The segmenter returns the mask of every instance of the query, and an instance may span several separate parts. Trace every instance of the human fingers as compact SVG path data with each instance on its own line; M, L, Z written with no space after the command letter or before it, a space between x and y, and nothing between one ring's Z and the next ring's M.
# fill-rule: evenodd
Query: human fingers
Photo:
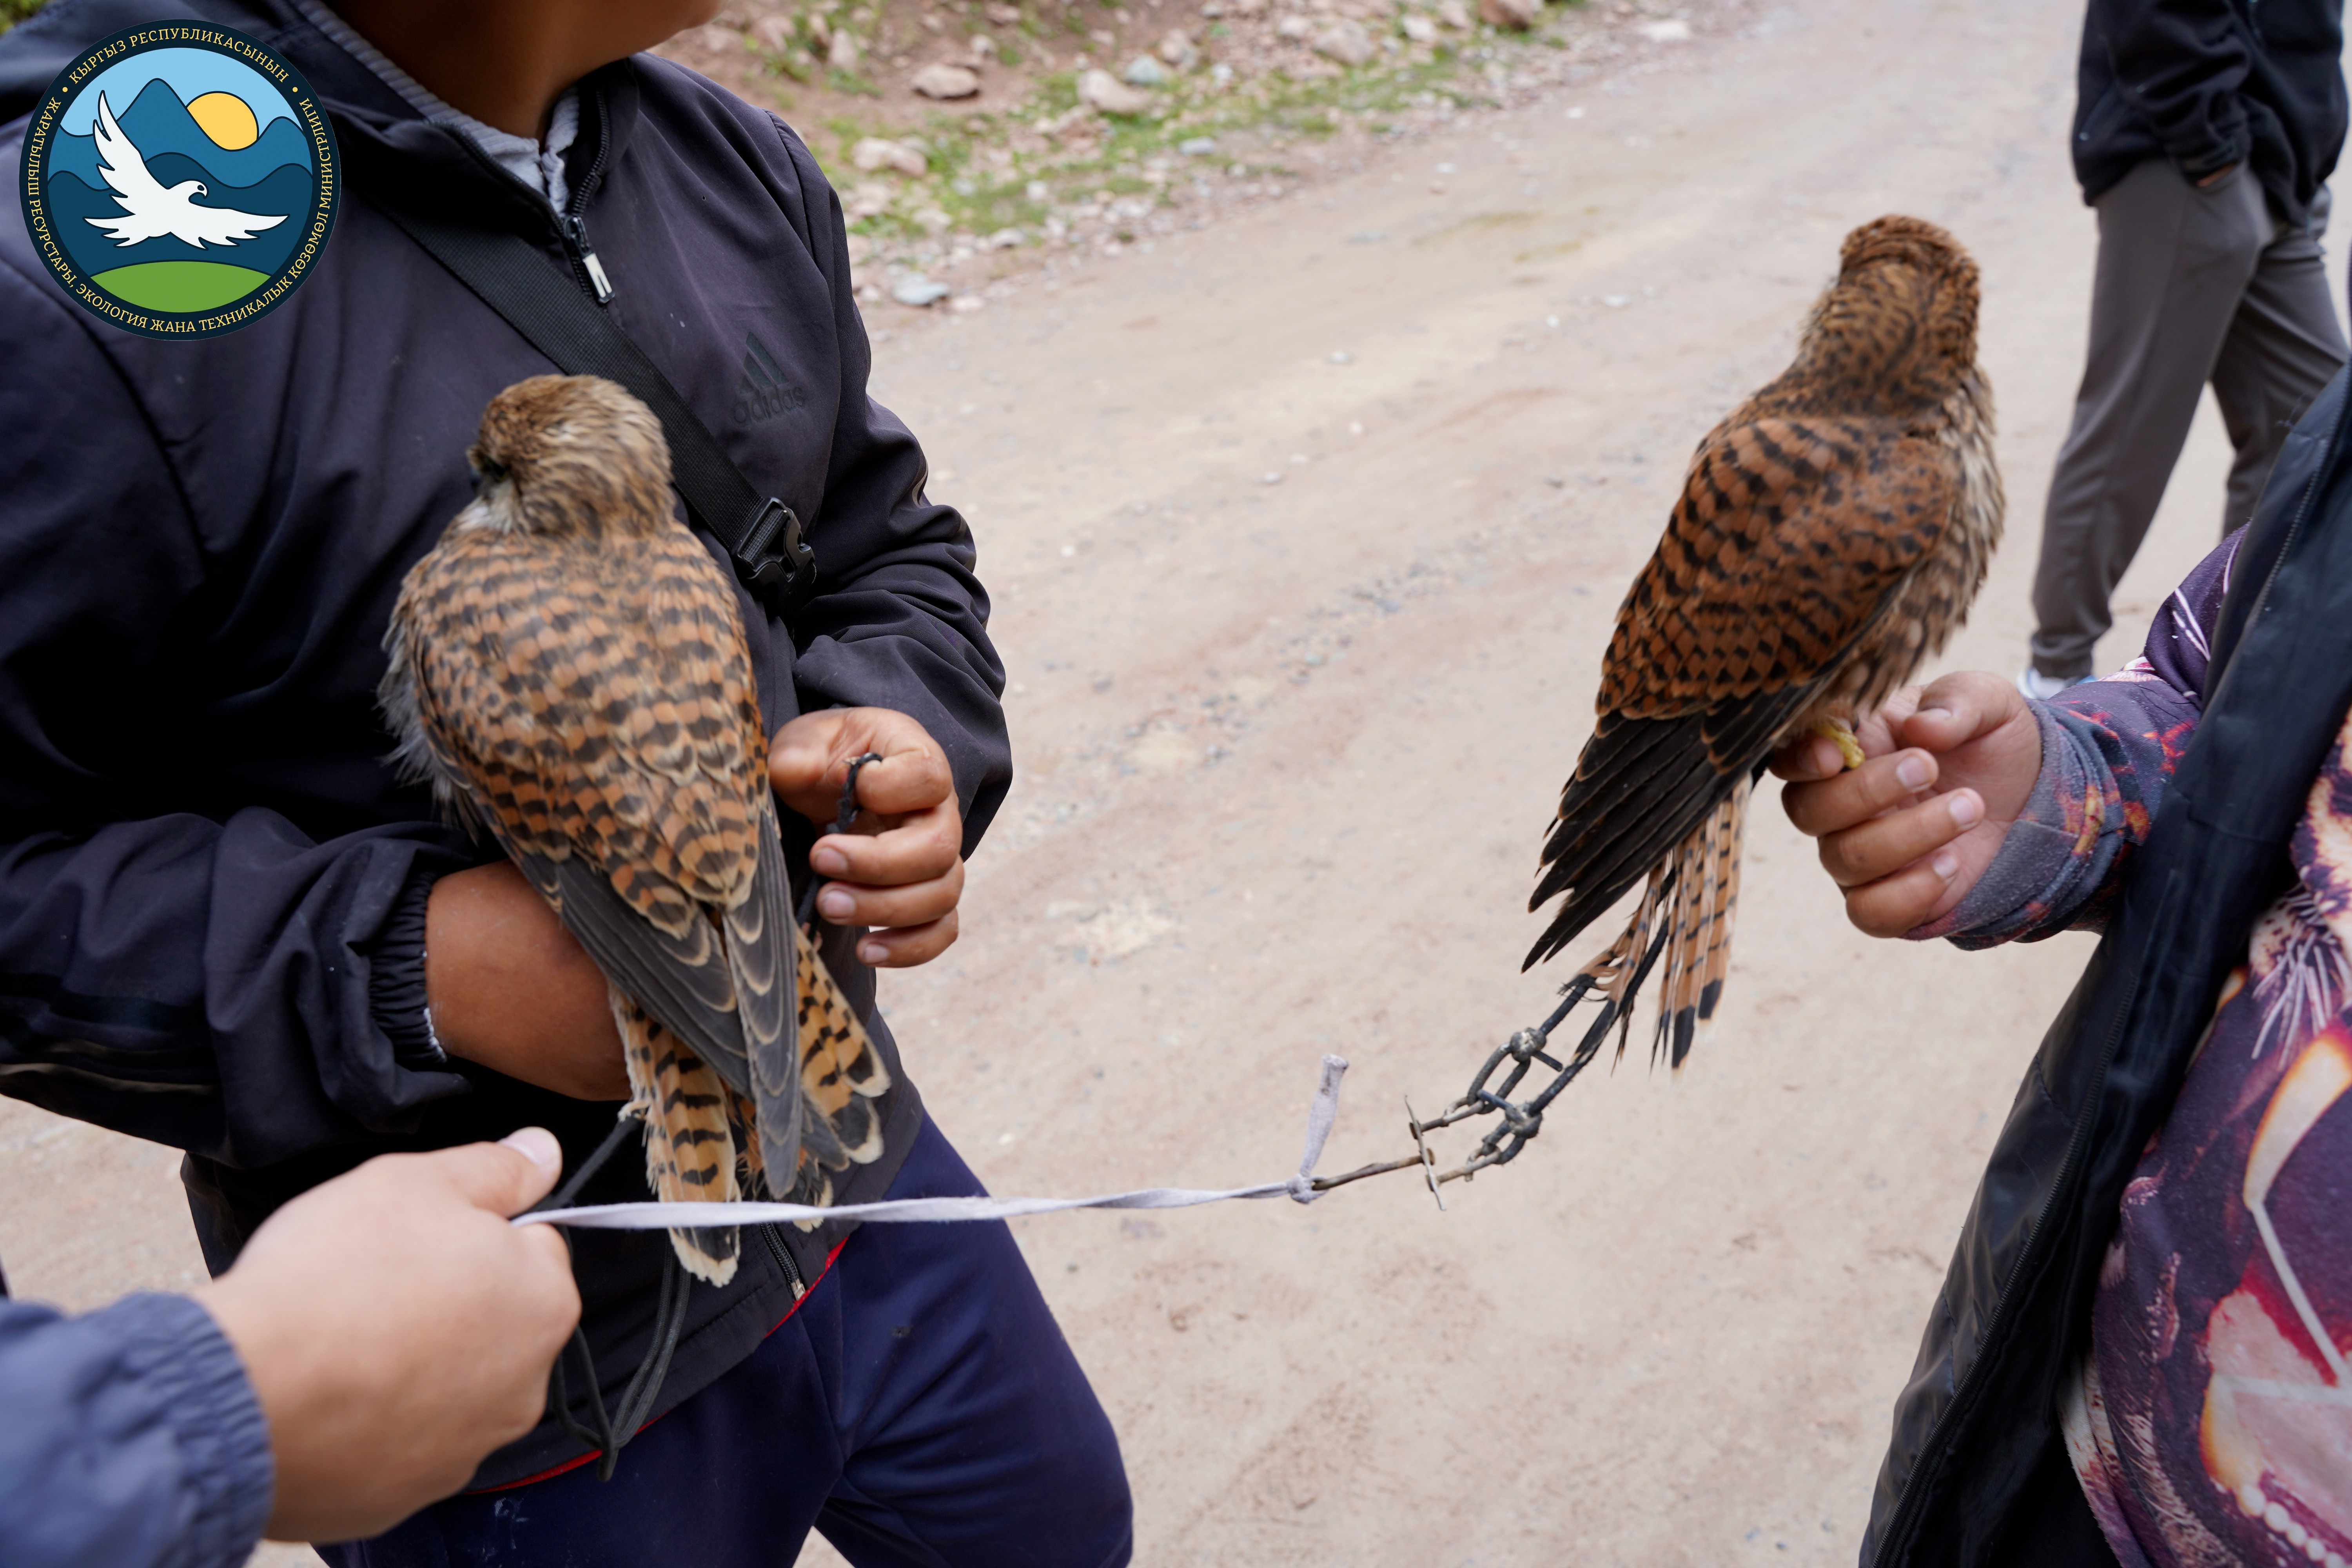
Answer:
M880 758L858 771L857 796L860 805L883 816L924 809L951 795L954 778L942 751L919 722L907 715L884 709L845 709L800 716L782 727L770 745L771 785L789 807L823 826L835 820L840 795L851 762L870 752Z
M811 849L811 866L822 875L872 887L888 887L932 880L945 876L961 864L961 826L958 803L951 797L903 816L877 834L824 835Z
M1914 748L1871 759L1858 768L1817 782L1790 784L1781 791L1784 811L1801 833L1818 838L1844 830L1908 801L1933 785L1939 774L1938 762L1930 752Z
M959 933L959 914L952 910L940 918L924 924L870 932L860 940L858 951L859 961L874 968L912 967L932 961L955 942Z
M1984 805L1972 790L1958 789L1822 837L1818 852L1823 867L1842 888L1852 889L1884 878L1947 846L1984 819Z
M1843 755L1833 741L1810 731L1795 739L1768 760L1769 768L1777 776L1794 782L1808 782L1834 776L1845 767ZM1918 696L1918 688L1905 688L1893 694L1878 710L1865 717L1853 730L1865 758L1880 756L1897 749L1901 743L1897 737L1901 722L1908 717Z
M552 1189L561 1173L562 1159L561 1145L551 1132L538 1127L524 1127L497 1142L479 1142L440 1150L416 1157L431 1167L431 1173L453 1187L471 1205L506 1218L524 1211Z
M825 883L817 897L816 910L835 925L895 928L922 924L940 918L957 908L964 880L963 863L955 861L946 875L917 883L880 888L842 881Z
M1947 911L1966 890L1962 881L1971 881L1966 858L1958 846L1948 846L1893 874L1849 890L1844 899L1849 921L1866 935L1881 938L1898 938Z
M1948 752L2021 719L2031 719L2024 700L2011 682L1985 671L1961 671L1943 676L1922 691L1915 710L1904 721L1900 731L1904 742L1937 752Z

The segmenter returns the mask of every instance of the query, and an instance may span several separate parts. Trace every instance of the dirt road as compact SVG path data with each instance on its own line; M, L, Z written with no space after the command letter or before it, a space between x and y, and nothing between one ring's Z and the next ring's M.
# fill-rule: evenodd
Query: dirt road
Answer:
M884 999L938 1120L999 1192L1058 1193L1271 1179L1293 1161L1319 1052L1355 1062L1327 1170L1400 1152L1402 1096L1442 1104L1495 1040L1542 1013L1556 976L1517 973L1537 924L1521 907L1555 791L1587 732L1598 660L1622 587L1654 542L1690 445L1728 405L1779 369L1849 226L1894 209L1948 225L1984 264L1984 358L1998 393L2013 533L1951 664L2015 668L2041 499L2078 372L2094 233L2064 161L2076 14L2028 0L1806 0L1695 11L1693 41L1662 45L1539 107L1475 119L1270 208L1028 286L973 315L938 321L885 306L877 390L928 439L940 496L969 505L997 605L1022 779L972 870L963 942L930 971L886 981ZM1563 1098L1528 1157L1433 1205L1402 1175L1327 1197L1130 1219L1087 1214L1025 1222L1022 1243L1117 1422L1138 1491L1140 1563L1496 1565L1852 1562L1895 1394L1992 1131L2089 939L1980 955L1870 943L1850 931L1810 855L1769 801L1755 817L1734 972L1717 1035L1677 1083L1633 1060ZM0 1110L0 1253L21 1292L85 1304L194 1267L163 1154L11 1108ZM2108 665L2137 645L2149 607L2212 540L2223 465L2209 413L2123 600Z

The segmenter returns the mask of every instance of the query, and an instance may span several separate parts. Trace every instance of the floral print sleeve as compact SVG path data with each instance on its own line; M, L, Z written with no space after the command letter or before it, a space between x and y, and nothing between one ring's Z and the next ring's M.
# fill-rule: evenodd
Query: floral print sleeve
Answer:
M2063 930L2103 928L2130 851L2142 843L2200 716L2212 636L2242 533L2231 535L2180 584L2156 616L2143 654L2114 676L2072 688L2052 702L2032 704L2042 731L2042 764L2033 793L1984 876L1954 910L1908 933L1914 939L1946 937L1966 950L2045 938Z

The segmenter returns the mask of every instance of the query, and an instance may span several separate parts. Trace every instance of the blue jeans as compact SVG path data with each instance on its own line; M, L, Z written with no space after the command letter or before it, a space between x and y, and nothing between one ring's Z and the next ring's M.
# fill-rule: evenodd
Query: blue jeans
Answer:
M855 1232L788 1320L746 1361L641 1432L623 1450L613 1480L599 1484L593 1463L529 1485L445 1500L376 1539L319 1548L334 1568L447 1568L488 1563L630 1568L658 1563L705 1568L789 1568L812 1527L859 1568L1120 1568L1131 1556L1131 1503L1115 1435L1003 1224L992 1222L867 1226ZM888 1195L979 1194L983 1187L929 1119Z

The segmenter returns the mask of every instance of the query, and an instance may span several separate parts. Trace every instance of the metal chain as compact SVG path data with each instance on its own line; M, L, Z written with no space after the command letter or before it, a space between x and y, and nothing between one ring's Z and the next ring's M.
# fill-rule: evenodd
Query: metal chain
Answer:
M1560 1003L1539 1026L1519 1029L1488 1056L1464 1093L1433 1118L1420 1120L1407 1100L1408 1130L1417 1151L1411 1156L1373 1163L1337 1176L1315 1178L1311 1185L1318 1192L1396 1170L1417 1168L1443 1210L1442 1184L1472 1179L1478 1171L1512 1162L1540 1131L1546 1109L1599 1053L1612 1027L1618 1032L1620 1055L1624 1048L1634 999L1663 952L1673 927L1664 921L1633 975L1616 997L1602 995L1601 1010L1565 1062L1549 1052L1549 1038L1577 1005L1593 993L1602 978L1587 970L1562 987ZM1439 1172L1426 1139L1429 1132L1486 1117L1501 1117L1460 1166ZM1538 1067L1549 1072L1526 1096L1513 1099Z

